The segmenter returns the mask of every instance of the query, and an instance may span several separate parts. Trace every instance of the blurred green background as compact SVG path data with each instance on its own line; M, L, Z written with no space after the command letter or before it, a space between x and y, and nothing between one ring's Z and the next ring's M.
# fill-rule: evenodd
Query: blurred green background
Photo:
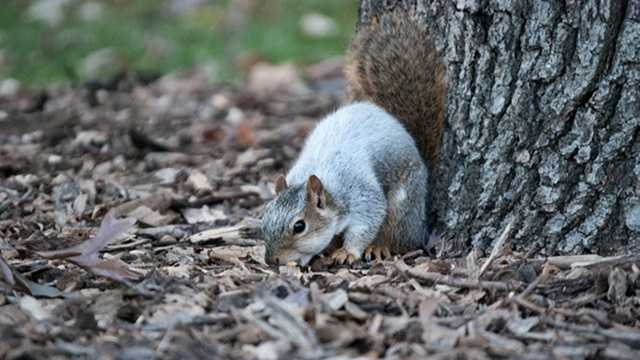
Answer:
M30 87L62 82L74 82L103 77L125 70L162 74L195 66L202 66L213 81L237 82L251 65L259 61L278 63L290 61L299 64L308 64L343 53L353 30L357 11L356 0L93 0L0 0L0 79L12 78Z

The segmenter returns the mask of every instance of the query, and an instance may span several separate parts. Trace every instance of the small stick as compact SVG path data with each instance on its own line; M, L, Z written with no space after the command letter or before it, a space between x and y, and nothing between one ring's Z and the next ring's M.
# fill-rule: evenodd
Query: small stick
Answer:
M257 245L256 237L259 237L260 231L259 229L260 225L259 221L247 219L244 223L233 226L215 229L206 230L192 235L189 239L190 243L202 245L204 243L211 241L221 241L227 245L252 246Z
M522 287L522 284L518 282L511 282L509 283L493 281L486 281L474 280L463 278L459 278L442 274L424 271L419 269L408 267L406 264L400 265L398 261L395 266L402 272L409 276L419 280L432 282L438 284L442 284L454 287L472 289L510 291L518 289Z
M555 308L546 308L538 305L528 300L520 294L521 295L515 295L511 294L508 300L511 302L521 306L534 312L538 313L542 315L547 315L551 313L559 314L568 317L579 318L589 314L581 310L577 311L573 311L569 309Z
M102 250L101 252L117 252L119 251L133 249L145 244L151 242L151 239L145 238L139 240L124 244L110 246Z
M584 255L576 255L560 256L556 256L548 257L547 260L549 264L556 266L562 269L567 269L572 267L576 264L589 262L596 261L603 259L601 256L597 255L589 254Z
M174 210L179 210L185 208L197 208L201 207L205 205L212 205L221 203L228 200L233 200L247 197L256 195L260 195L253 191L226 191L222 192L218 192L207 195L189 202L187 199L174 199L171 206Z
M538 277L532 282L531 282L523 292L516 296L523 299L527 297L542 281L546 281L549 277L550 273L550 268L547 262L543 267L542 271Z
M579 267L584 267L590 269L600 267L610 267L627 264L628 263L640 262L640 255L634 254L629 254L631 255L626 255L607 257L591 261L579 262L575 263L571 265L572 268Z
M513 295L508 299L518 305L519 305L536 313L543 315L547 314L547 309L529 301L522 297L518 295Z
M494 245L494 246L490 255L480 269L479 274L478 272L477 278L480 278L486 271L497 257L503 253L505 248L504 245L511 231L515 218L513 218L503 231L499 238Z

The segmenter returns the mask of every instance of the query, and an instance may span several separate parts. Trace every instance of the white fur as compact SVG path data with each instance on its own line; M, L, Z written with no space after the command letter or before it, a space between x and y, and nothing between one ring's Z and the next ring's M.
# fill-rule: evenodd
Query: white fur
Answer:
M278 243L274 240L274 252L280 251L288 261L298 261L305 265L313 256L320 253L328 246L335 235L342 233L344 238L343 248L357 258L361 257L365 248L374 242L386 218L389 207L387 201L391 201L397 213L400 203L403 210L398 216L394 237L390 239L395 249L413 249L419 247L425 235L427 172L425 165L413 139L399 121L383 109L371 103L361 102L348 105L325 117L309 135L299 157L287 175L286 182L300 193L284 193L288 197L277 200L275 206L270 206L263 220L263 232L277 240L278 223L284 219L288 222L300 212L304 204L303 187L311 175L317 175L331 199L337 213L327 217L333 219L326 227L317 231L312 237L305 236L294 243L295 249L277 249ZM394 191L387 195L384 191Z
M305 183L309 176L313 174L319 177L327 190L331 193L345 187L345 181L349 180L335 174L341 169L350 170L362 179L375 182L375 175L373 171L373 164L376 154L392 154L396 157L401 157L406 151L412 151L412 157L419 156L413 139L403 126L391 115L381 108L371 103L361 102L343 107L326 117L320 122L309 136L302 151L294 165L287 175L287 183L293 185Z
M392 201L393 201L395 207L400 207L404 205L404 203L407 199L407 193L405 189L401 186L394 192Z
M310 236L308 235L295 242L295 249L302 254L307 254L314 255L323 251L330 243L335 235L341 231L343 227L336 216L333 221L318 232Z
M386 196L383 191L383 186L388 185L394 187L400 184L399 190L388 199L397 203L404 203L408 196L407 190L401 186L399 173L410 173L410 177L421 177L426 181L426 169L413 139L399 121L380 107L368 102L361 102L345 106L324 118L307 138L304 148L287 176L287 183L294 185L304 184L311 175L316 175L322 182L327 191L345 212L343 222L347 224L346 229L344 247L358 258L367 246L373 242L385 218L388 206ZM321 244L328 243L332 228L322 234ZM416 203L423 203L424 194L414 194L421 198ZM425 183L422 190L426 191Z

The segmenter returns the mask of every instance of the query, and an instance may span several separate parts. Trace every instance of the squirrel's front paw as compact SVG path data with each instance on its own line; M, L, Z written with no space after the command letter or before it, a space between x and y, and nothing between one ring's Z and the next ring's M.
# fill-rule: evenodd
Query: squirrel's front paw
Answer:
M367 247L364 252L364 257L367 261L378 260L382 260L386 259L391 258L391 253L389 247L385 245L372 244Z
M333 263L333 264L344 265L344 264L351 265L357 261L358 257L350 253L344 248L338 248L332 252L329 256Z

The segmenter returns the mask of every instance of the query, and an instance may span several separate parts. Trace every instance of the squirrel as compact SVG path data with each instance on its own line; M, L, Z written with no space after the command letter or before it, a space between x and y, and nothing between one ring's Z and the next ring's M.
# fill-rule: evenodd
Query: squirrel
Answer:
M299 156L286 176L280 175L275 181L276 197L265 206L261 228L265 242L267 262L271 264L287 264L293 261L304 267L315 256L331 249L330 258L336 264L351 264L363 258L367 260L388 258L393 254L419 249L429 240L428 217L429 208L428 175L433 174L441 143L445 106L444 66L436 49L425 29L418 24L413 13L407 10L393 10L359 24L347 53L345 71L348 104L321 120L307 138ZM342 246L334 247L331 242L339 235L343 238Z

